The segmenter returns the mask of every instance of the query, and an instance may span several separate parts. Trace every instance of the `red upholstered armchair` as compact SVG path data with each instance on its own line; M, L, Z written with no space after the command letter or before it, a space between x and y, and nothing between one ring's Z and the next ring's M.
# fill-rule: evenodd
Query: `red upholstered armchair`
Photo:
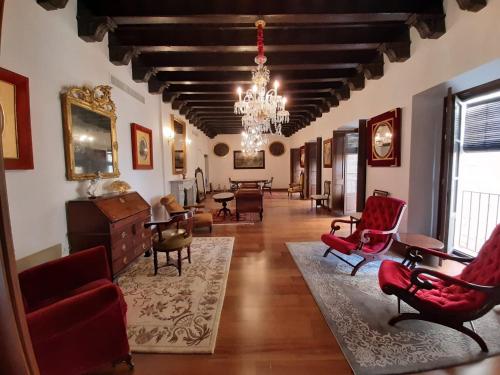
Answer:
M129 367L134 367L131 359L126 330L126 305L120 290L111 280L105 248L101 246L87 250L31 268L19 274L19 279L27 317L27 321L37 361L42 374L53 375L62 375L81 374L104 363L128 362Z
M384 261L379 270L379 283L383 292L390 295L395 294L398 298L398 313L400 313L400 300L404 301L418 311L418 313L403 313L396 316L389 321L390 326L404 320L416 319L434 322L457 330L469 336L476 341L484 352L488 351L486 343L475 331L472 322L484 315L496 305L500 303L500 224L496 228L475 259L451 256L435 250L415 247L408 248L408 254L402 264L388 260ZM457 261L467 265L459 275L452 277L431 269L415 268L416 262L422 259L421 253L437 256L444 259ZM464 326L464 322L470 322L472 330Z
M346 263L353 267L352 276L354 276L361 266L369 262L380 260L389 249L392 243L392 235L397 232L399 226L404 212L406 208L406 203L401 200L389 197L375 196L370 196L366 202L365 208L360 219L357 224L356 231L347 237L336 236L335 232L340 229L339 223L352 223L349 220L337 219L331 223L332 232L322 235L321 240L330 247L323 253L326 258L330 253ZM364 258L355 265L346 260L333 252L335 250L346 255L354 254Z

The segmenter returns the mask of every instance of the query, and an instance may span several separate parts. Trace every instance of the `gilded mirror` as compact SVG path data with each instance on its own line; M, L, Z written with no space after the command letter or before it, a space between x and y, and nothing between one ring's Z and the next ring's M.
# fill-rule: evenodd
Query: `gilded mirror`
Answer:
M195 179L197 190L197 203L199 203L203 201L206 197L206 192L204 175L202 169L198 167L195 171Z
M84 180L96 178L99 172L103 178L119 177L116 132L116 118L115 107L110 95L111 86L98 86L93 89L86 87L73 87L61 94L65 146L66 160L66 174L68 180Z
M186 163L187 159L186 150L186 126L185 122L177 118L173 115L171 115L171 123L172 129L174 136L172 143L172 174L186 174Z
M376 126L374 136L374 151L379 158L387 158L392 150L392 135L393 137L392 126L387 122L381 122Z

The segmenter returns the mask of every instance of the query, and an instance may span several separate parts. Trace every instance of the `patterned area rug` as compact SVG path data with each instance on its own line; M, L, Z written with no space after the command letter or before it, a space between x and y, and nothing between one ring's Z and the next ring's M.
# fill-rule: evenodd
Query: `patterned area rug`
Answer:
M381 262L371 263L361 268L355 277L350 276L351 268L331 255L326 259L322 257L326 247L319 242L287 243L288 248L304 277L332 332L336 338L355 374L361 375L413 373L459 365L480 360L500 353L500 314L492 311L482 318L474 322L476 330L485 340L490 350L489 354L483 354L477 344L470 338L454 330L431 323L416 321L403 321L392 327L387 324L388 320L397 313L396 297L383 294L378 285L378 269ZM402 311L410 312L412 308L402 303Z
M178 276L177 270L173 267L160 268L157 276L154 276L152 257L147 258L141 257L116 280L124 294L128 307L128 334L131 350L135 352L153 353L214 353L219 322L222 308L234 241L234 237L198 237L194 239L191 247L192 259L191 265L187 260L183 260L182 277ZM160 266L165 260L165 254L159 254Z

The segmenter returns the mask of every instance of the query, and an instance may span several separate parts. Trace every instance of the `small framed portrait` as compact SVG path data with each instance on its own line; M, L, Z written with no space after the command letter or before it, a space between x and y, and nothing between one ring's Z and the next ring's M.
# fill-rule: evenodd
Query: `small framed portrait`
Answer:
M332 140L331 138L323 141L323 167L326 168L331 168L332 166Z
M29 91L29 79L23 76L0 67L0 114L3 125L2 142L4 155L5 169L12 170L21 170L34 169L32 144L30 114Z
M300 149L299 156L300 154L300 167L303 168L305 167L305 146L301 146Z
M133 169L153 169L153 151L152 134L152 130L137 124L133 123L131 125L132 148L133 162Z

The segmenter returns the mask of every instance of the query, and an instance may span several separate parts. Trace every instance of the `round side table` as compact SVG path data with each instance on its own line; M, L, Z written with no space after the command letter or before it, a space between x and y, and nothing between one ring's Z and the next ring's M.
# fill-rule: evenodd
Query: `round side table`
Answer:
M227 214L231 215L231 211L227 207L227 202L228 202L234 199L234 194L229 192L223 192L225 193L220 193L213 195L213 198L215 202L222 203L222 207L219 211L217 215L218 217L221 213L224 213L224 218Z
M399 233L393 236L394 240L400 243L406 247L416 246L418 247L429 248L441 251L444 253L446 251L443 242L431 237L422 234L404 233ZM440 257L439 260L439 266L441 266L443 261Z

